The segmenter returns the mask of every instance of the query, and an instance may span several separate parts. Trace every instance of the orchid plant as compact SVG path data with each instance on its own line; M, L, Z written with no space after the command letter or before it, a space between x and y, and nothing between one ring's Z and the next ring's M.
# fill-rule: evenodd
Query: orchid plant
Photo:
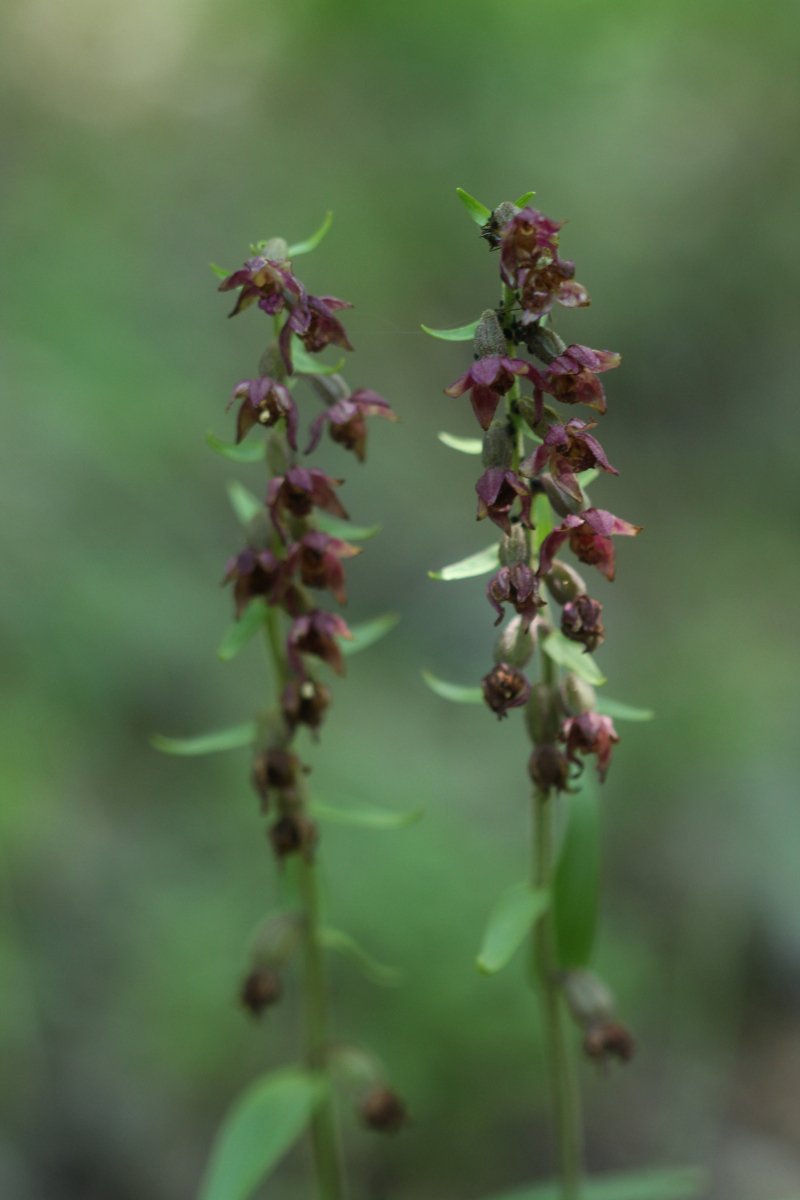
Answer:
M395 983L396 972L375 962L351 936L326 924L319 880L320 825L327 821L387 829L409 824L419 814L335 807L313 801L307 784L306 743L317 741L333 696L323 672L344 673L346 656L367 647L390 630L397 619L391 614L352 627L323 601L327 594L340 606L347 600L344 565L378 529L352 525L339 494L342 481L305 462L325 433L362 463L366 456L368 418L397 419L386 400L368 388L352 390L341 373L343 361L323 366L316 357L329 346L353 350L338 313L351 306L336 297L312 295L295 273L294 259L315 248L330 226L330 215L314 236L292 247L279 237L254 245L245 264L233 273L216 268L220 291L236 293L231 317L251 308L269 319L267 343L254 376L236 383L228 405L236 407L234 442L208 435L212 449L235 463L260 463L269 473L263 500L236 482L229 493L243 528L243 543L227 564L223 581L232 591L234 622L221 644L219 657L229 660L262 633L272 673L270 704L252 722L197 738L155 738L156 746L167 753L198 754L249 746L252 754L251 780L281 880L282 900L279 909L265 918L253 942L239 989L240 1004L256 1019L280 1001L284 975L294 957L299 958L305 1013L304 1064L264 1075L243 1094L221 1128L201 1189L202 1200L246 1200L303 1130L309 1129L318 1200L342 1200L347 1190L333 1083L342 1082L353 1091L362 1123L375 1130L395 1133L406 1121L406 1105L386 1083L381 1063L362 1048L332 1043L326 952L349 954L376 983ZM296 383L307 384L321 404L303 440Z

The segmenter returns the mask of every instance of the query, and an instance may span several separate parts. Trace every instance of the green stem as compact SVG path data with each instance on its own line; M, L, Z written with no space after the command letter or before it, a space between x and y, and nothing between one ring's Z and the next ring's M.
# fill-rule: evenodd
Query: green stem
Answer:
M303 927L305 1058L309 1069L324 1075L326 1084L322 1098L312 1116L310 1128L317 1200L343 1200L346 1194L343 1157L328 1055L328 984L323 952L320 942L321 908L317 867L312 860L301 858L298 867L298 882L303 914ZM282 688L288 677L287 665L281 635L279 612L269 607L267 615L267 643L278 689ZM302 803L307 808L307 798L303 789Z

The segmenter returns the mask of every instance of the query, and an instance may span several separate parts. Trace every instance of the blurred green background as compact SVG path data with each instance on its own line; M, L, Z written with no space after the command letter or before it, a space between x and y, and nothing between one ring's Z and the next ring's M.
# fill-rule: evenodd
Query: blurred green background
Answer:
M367 1135L345 1114L355 1196L467 1200L549 1171L536 1015L519 963L487 981L471 965L482 925L498 891L524 871L527 819L524 737L518 723L444 703L422 687L421 666L468 683L486 671L492 633L481 582L433 584L425 571L482 547L488 536L474 521L474 462L441 446L435 431L473 432L468 406L441 393L464 367L466 348L427 341L417 324L461 325L494 300L496 265L453 196L459 184L491 205L533 187L545 212L569 221L561 242L593 297L592 309L558 317L566 338L622 351L602 438L622 478L596 484L594 499L647 529L620 549L617 584L592 588L607 604L608 641L599 654L613 696L657 709L657 723L627 726L605 791L603 930L597 958L641 1044L634 1064L603 1077L584 1069L592 1168L698 1162L712 1167L714 1198L781 1200L800 1189L800 940L796 782L797 494L795 477L799 18L795 3L402 3L333 2L5 0L0 18L3 162L3 597L2 926L0 1194L10 1200L168 1200L193 1196L212 1134L231 1098L260 1071L297 1054L296 989L261 1026L246 1022L233 1001L250 934L277 891L242 753L191 761L162 758L148 747L149 732L190 733L245 720L264 700L265 668L256 649L227 665L214 658L230 605L217 580L240 539L223 490L235 475L260 489L259 467L234 467L204 448L206 429L230 437L229 389L255 368L266 326L254 310L229 325L207 261L235 267L258 237L305 237L332 207L335 228L300 273L311 289L352 299L350 381L389 396L403 423L375 423L365 469L325 441L320 462L347 477L346 500L355 521L385 526L350 572L353 618L397 608L404 620L392 637L353 661L312 763L321 797L426 808L425 822L399 834L326 831L323 862L332 920L407 973L402 988L382 991L333 962L337 1034L373 1047L413 1109L414 1125L395 1141ZM293 1153L265 1195L307 1196L303 1151Z

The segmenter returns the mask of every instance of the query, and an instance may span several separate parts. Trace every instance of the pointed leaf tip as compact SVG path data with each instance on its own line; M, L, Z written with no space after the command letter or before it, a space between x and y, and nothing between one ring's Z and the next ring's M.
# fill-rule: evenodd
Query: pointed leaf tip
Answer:
M206 441L208 445L214 452L227 459L239 463L263 462L265 458L265 445L262 441L254 439L240 443L228 443L216 436L210 429L206 434Z
M346 656L351 656L371 646L388 634L398 623L400 619L399 615L394 613L388 613L367 621L349 626L353 639L342 641L341 646L342 653Z
M479 321L476 320L464 326L447 329L436 329L423 324L420 327L425 333L432 337L440 340L456 342L471 341L475 335Z
M422 670L422 676L423 680L432 692L444 699L456 703L479 704L483 702L483 694L480 686L454 684L439 678L427 670Z
M324 926L319 932L320 943L327 949L351 958L370 981L381 986L397 986L402 980L403 975L399 969L382 964L370 954L350 935L340 930Z
M456 193L459 199L473 220L479 225L483 226L488 221L493 212L462 188L456 188Z
M253 520L265 515L265 505L253 493L238 481L231 481L227 488L229 500L236 516L242 525L249 526Z
M241 725L204 734L183 738L168 737L160 734L153 734L150 739L151 745L162 753L179 756L196 756L237 749L251 745L257 737L257 726L255 722L249 722Z
M446 446L454 450L470 455L481 455L483 447L483 440L480 438L470 438L453 435L441 430L437 435L438 439Z
M492 545L455 563L446 566L436 571L428 571L428 575L431 579L445 581L452 581L481 576L491 571L499 565L499 551L497 542Z
M405 828L419 821L423 815L422 809L399 811L359 805L343 807L326 804L319 801L312 801L311 807L313 815L324 821L332 823L373 830L393 830Z
M491 912L476 963L478 970L485 974L494 974L508 963L550 903L549 891L542 889L532 889L525 883L514 885L501 895Z
M288 254L290 258L311 252L319 245L330 229L333 221L333 212L329 210L319 228L308 238L303 241L293 244L288 247Z
M263 598L258 597L251 600L239 619L230 626L223 639L217 652L220 660L229 661L237 655L240 651L265 624L267 615L268 607Z

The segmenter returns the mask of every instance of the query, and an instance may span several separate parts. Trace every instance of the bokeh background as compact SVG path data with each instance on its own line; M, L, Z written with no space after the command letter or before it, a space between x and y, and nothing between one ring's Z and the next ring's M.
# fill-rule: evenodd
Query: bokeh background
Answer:
M170 1200L194 1195L212 1134L232 1097L264 1068L296 1056L296 992L260 1026L246 1021L233 1002L250 935L277 891L241 752L195 761L160 758L147 743L152 730L184 734L242 721L265 700L265 666L255 650L226 665L214 656L230 607L217 582L240 537L224 493L232 476L260 489L259 467L226 464L203 445L207 428L230 437L227 393L258 361L265 324L254 310L229 325L207 261L235 267L258 237L302 238L333 208L335 227L301 272L311 288L351 298L352 380L390 396L403 423L375 424L364 470L327 442L321 461L344 475L353 518L385 527L351 571L353 618L396 608L404 621L382 645L353 661L314 759L315 785L328 800L425 807L423 823L393 835L330 828L323 853L331 919L407 975L402 988L378 991L345 964L333 963L337 1033L376 1049L414 1112L414 1125L396 1141L368 1136L345 1114L356 1196L469 1200L548 1172L542 1072L534 1011L519 962L487 981L471 965L485 916L499 890L524 871L527 815L523 736L518 724L445 703L424 690L421 667L469 683L486 671L491 633L481 582L433 584L425 571L483 547L487 530L474 524L474 462L441 446L435 431L472 432L468 408L440 391L463 369L465 348L427 340L417 326L465 324L494 299L496 267L453 195L459 184L491 205L533 187L544 210L569 222L562 238L594 305L558 320L566 338L621 350L625 366L610 379L604 442L623 476L596 484L595 500L646 526L644 537L620 547L618 581L596 591L607 604L608 640L599 655L615 697L657 709L657 723L627 726L605 793L603 925L597 960L641 1042L637 1061L604 1077L584 1071L592 1168L700 1162L713 1170L709 1195L730 1200L784 1200L800 1190L800 924L798 913L796 388L799 20L793 2L409 3L334 2L6 0L2 10L3 508L2 972L0 1194L12 1200ZM301 1149L264 1193L294 1200L308 1193Z

